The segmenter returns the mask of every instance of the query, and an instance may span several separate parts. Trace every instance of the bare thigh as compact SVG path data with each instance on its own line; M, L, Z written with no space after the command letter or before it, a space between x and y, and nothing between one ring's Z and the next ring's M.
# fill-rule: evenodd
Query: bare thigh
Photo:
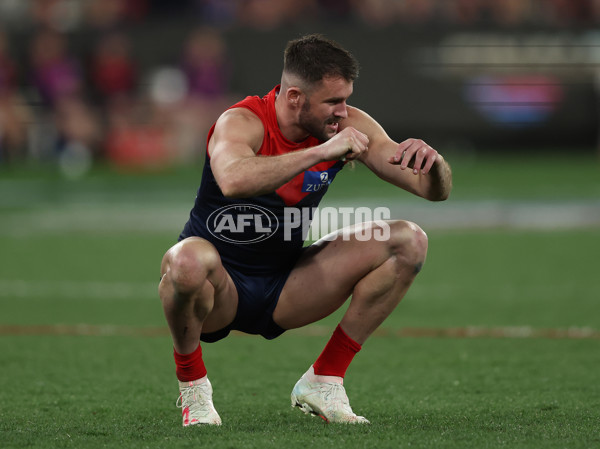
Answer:
M273 318L277 324L286 329L301 327L320 320L337 310L351 295L356 284L368 274L387 260L390 256L390 242L373 239L362 241L355 236L356 226L337 232L333 240L322 239L309 247L302 256L291 273L281 293L278 304L273 314ZM368 226L374 226L371 222Z

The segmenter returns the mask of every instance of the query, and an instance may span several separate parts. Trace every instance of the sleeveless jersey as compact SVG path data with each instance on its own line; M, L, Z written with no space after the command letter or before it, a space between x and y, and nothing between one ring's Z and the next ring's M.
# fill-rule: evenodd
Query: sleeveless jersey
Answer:
M299 174L272 193L248 198L227 198L222 194L211 169L208 143L214 131L214 124L208 133L206 158L200 186L189 218L178 240L192 236L199 236L211 242L218 251L224 264L251 273L266 273L289 268L299 257L312 215L337 173L345 164L341 161L329 161L320 163ZM278 126L275 109L275 100L279 89L278 85L264 97L250 96L232 106L247 108L259 117L264 126L264 138L257 156L275 156L315 146L322 142L312 136L299 143L291 142L283 136Z

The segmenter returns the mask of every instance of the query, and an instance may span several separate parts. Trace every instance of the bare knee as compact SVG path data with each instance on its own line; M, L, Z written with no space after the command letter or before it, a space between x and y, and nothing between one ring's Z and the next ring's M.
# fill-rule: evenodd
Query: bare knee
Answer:
M388 243L388 250L391 256L394 256L405 265L413 266L414 274L417 274L421 269L425 261L428 247L428 241L426 233L416 224L408 221L396 221L390 223L390 237Z
M220 258L218 253L212 245L205 241L200 240L188 239L180 242L171 248L165 255L163 260L162 275L166 275L167 279L171 284L177 293L183 295L189 295L199 290L204 284L220 263Z

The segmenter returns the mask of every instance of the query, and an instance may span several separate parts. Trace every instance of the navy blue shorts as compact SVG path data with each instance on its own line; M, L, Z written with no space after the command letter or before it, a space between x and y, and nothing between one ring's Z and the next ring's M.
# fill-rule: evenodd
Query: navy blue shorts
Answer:
M215 342L224 338L234 329L245 333L260 335L269 340L279 336L286 331L275 323L272 317L273 312L278 302L280 294L290 274L292 267L271 274L249 275L238 271L224 263L224 267L230 275L236 287L238 295L238 304L237 313L232 323L221 330L209 333L202 333L200 339L205 342Z

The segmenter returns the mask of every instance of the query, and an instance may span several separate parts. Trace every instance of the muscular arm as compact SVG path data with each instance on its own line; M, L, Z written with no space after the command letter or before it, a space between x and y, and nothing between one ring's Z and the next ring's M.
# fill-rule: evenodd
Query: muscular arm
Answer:
M320 161L320 154L313 148L307 149L279 156L260 156L256 155L262 144L264 133L263 125L259 118L251 112L243 108L237 108L225 112L217 121L213 135L209 143L209 152L211 156L211 167L216 180L224 195L230 197L245 197L264 194L272 192L301 172Z
M349 114L346 125L355 127L367 135L369 139L368 151L361 154L358 159L382 179L414 194L432 201L442 201L448 198L452 187L452 176L450 166L439 153L424 142L416 139L409 139L399 144L393 141L376 121L361 110L349 107Z
M225 112L216 123L215 129L209 144L209 152L211 156L211 167L216 180L224 195L230 197L249 197L269 193L274 191L300 173L322 161L339 159L351 148L359 146L356 140L361 138L356 131L341 133L321 145L276 156L261 156L256 154L261 147L264 135L263 124L255 114L243 108L236 108Z

